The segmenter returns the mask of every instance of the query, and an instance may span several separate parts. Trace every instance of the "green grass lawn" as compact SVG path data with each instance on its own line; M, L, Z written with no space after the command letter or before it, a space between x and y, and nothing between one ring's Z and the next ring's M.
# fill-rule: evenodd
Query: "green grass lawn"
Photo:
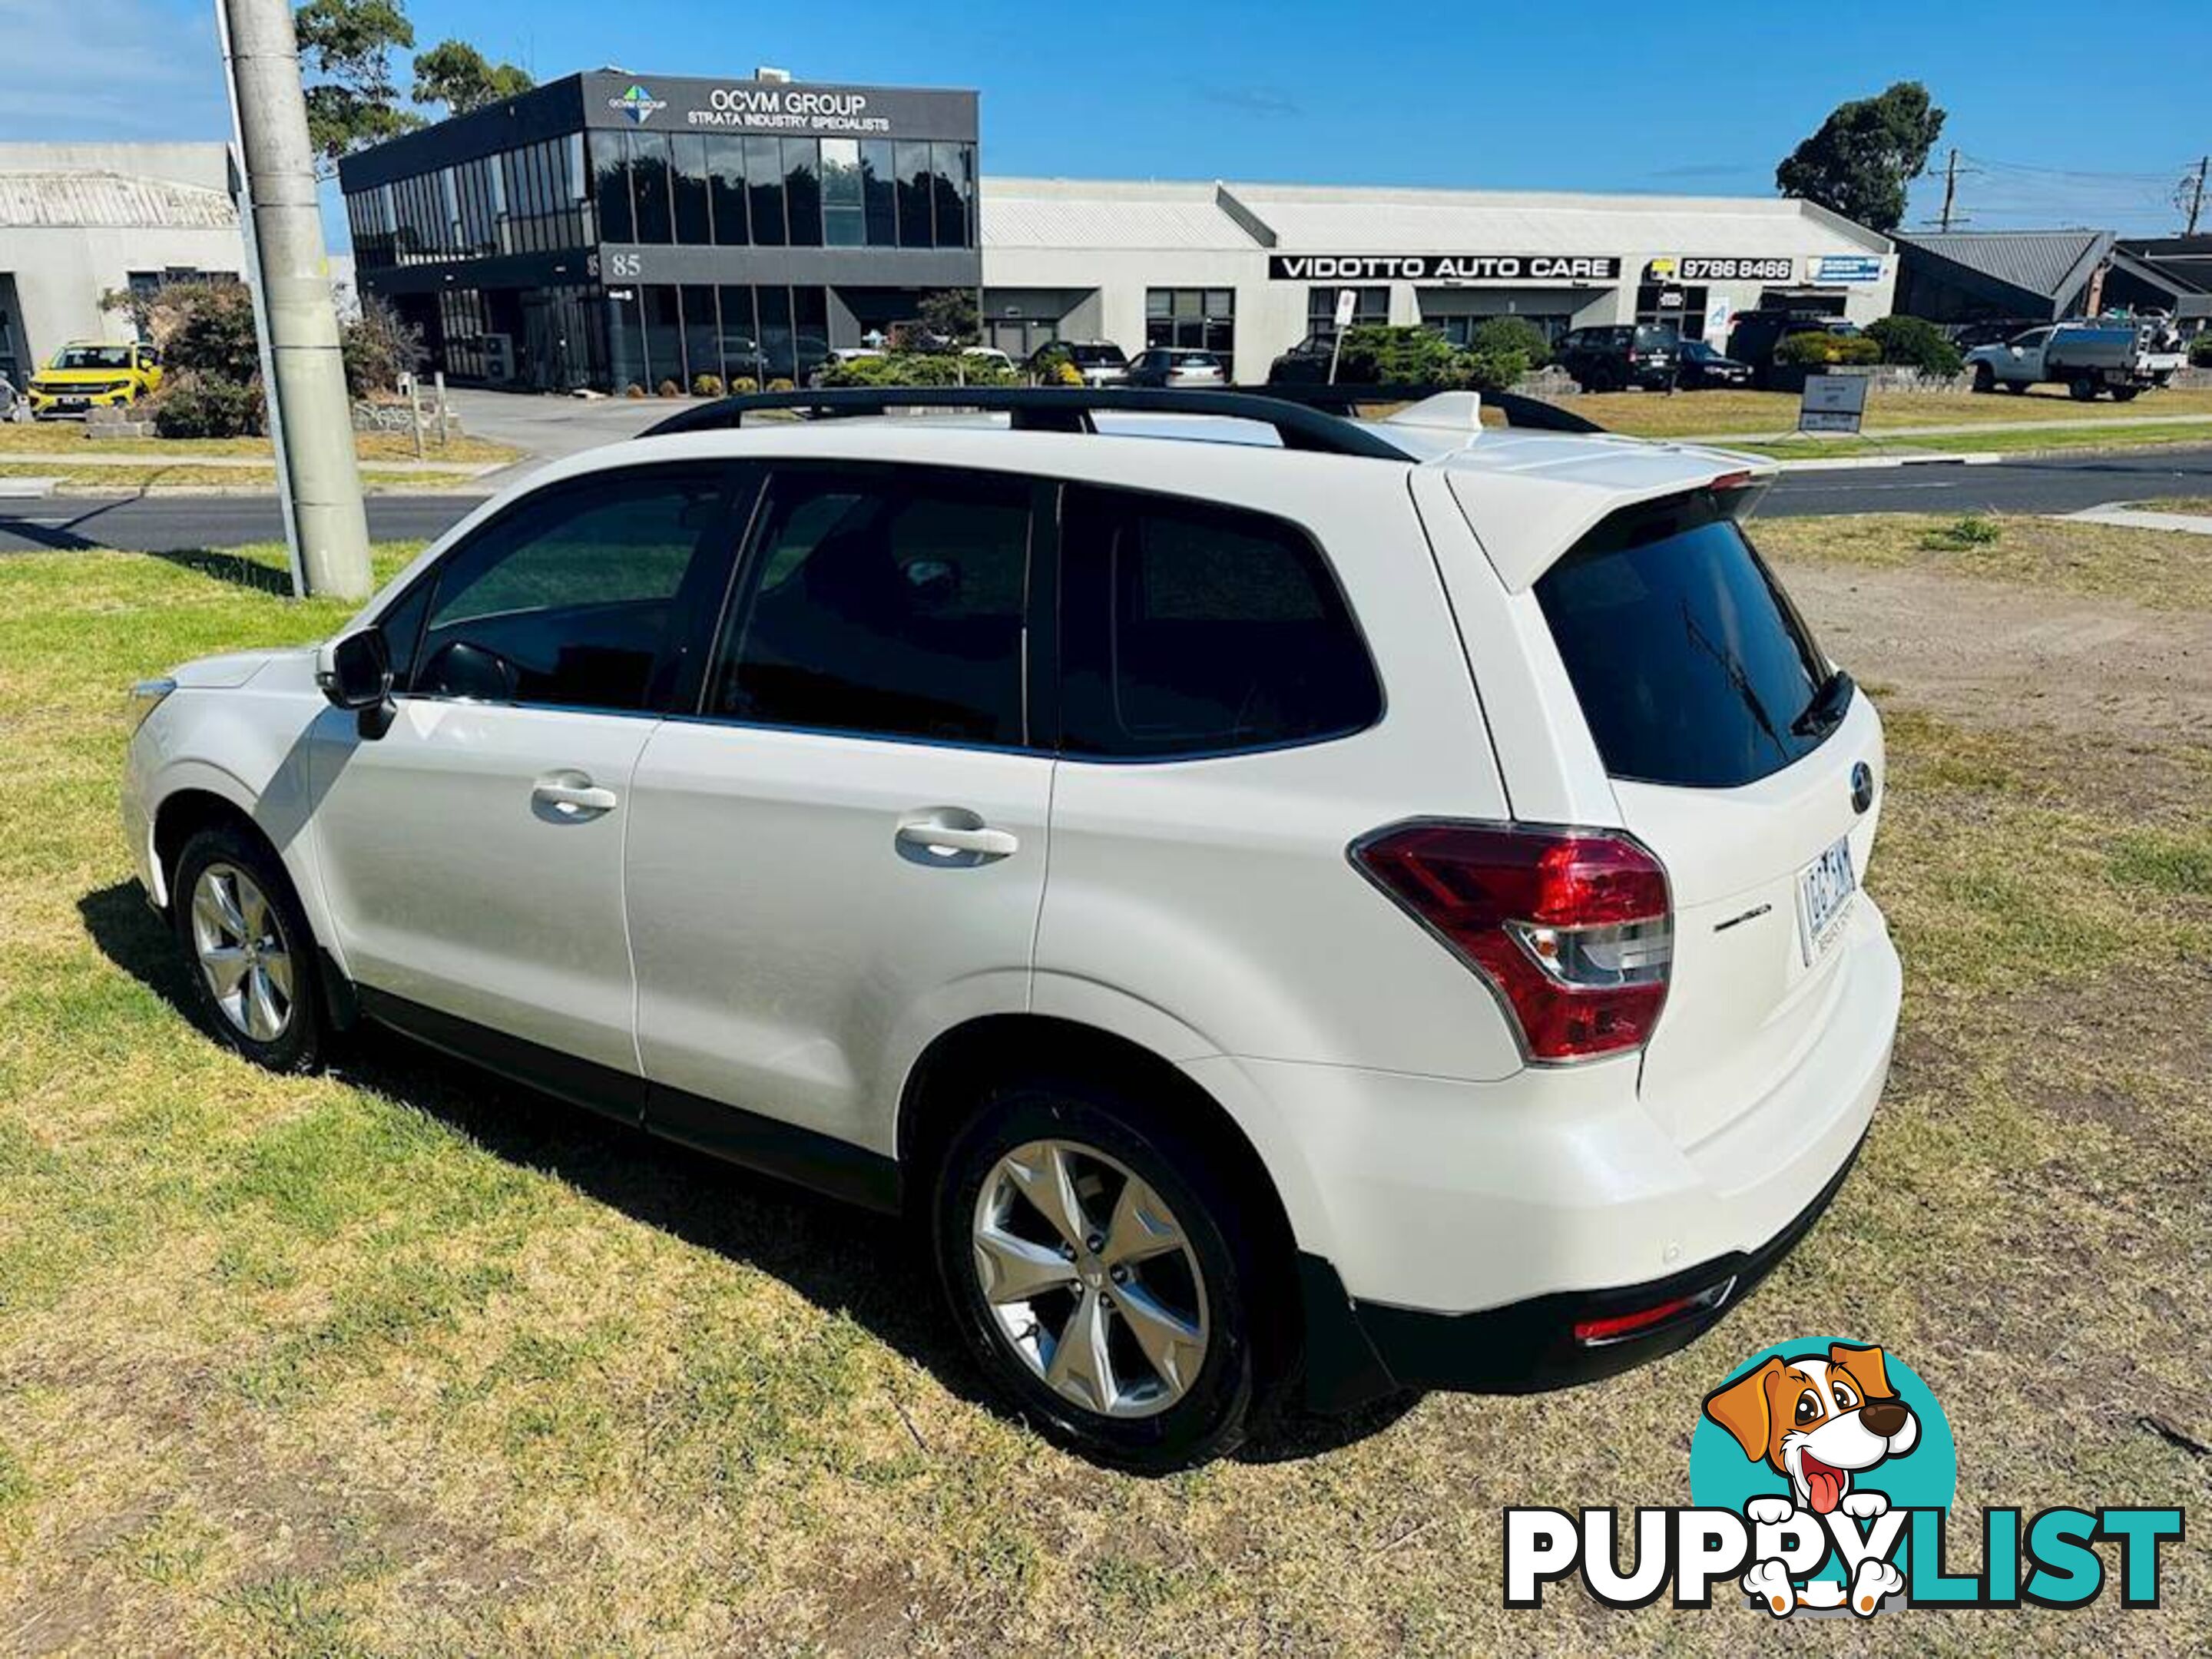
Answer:
M1771 441L1729 441L1727 448L1783 459L1863 458L1871 462L1902 453L2009 453L2028 452L2118 450L2212 442L2212 418L2152 427L2119 428L2094 423L2063 424L2054 422L2033 429L1962 433L1912 438L1883 438L1878 429L1863 437L1787 437Z
M1857 1172L1808 1242L1714 1336L1659 1365L1591 1388L1529 1400L1437 1396L1334 1425L1290 1425L1229 1462L1146 1482L1054 1452L987 1402L945 1331L900 1230L659 1146L389 1038L366 1042L328 1076L277 1079L235 1060L190 1025L167 938L133 884L115 819L124 686L187 656L324 635L349 607L275 597L276 549L240 557L57 551L0 557L0 1651L308 1653L1737 1652L1771 1638L1765 1618L1735 1607L1612 1614L1565 1586L1536 1613L1498 1606L1501 1505L1681 1503L1698 1402L1744 1352L1779 1339L1832 1331L1884 1342L1935 1387L1959 1436L1961 1506L2179 1502L2196 1511L2188 1547L2166 1550L2164 1608L2124 1613L2111 1592L2087 1614L1887 1613L1870 1628L1810 1632L1856 1650L2202 1652L2212 1566L2203 1540L2212 1470L2147 1424L2212 1443L2203 1313L2212 1291L2212 748L2148 754L1955 722L1942 708L1889 699L1893 790L1870 876L1907 962L1907 1008L1893 1084ZM1865 564L1982 558L1978 581L2043 581L2057 555L2006 527L1966 554L1884 544ZM2106 554L2090 592L2153 581L2160 560ZM1972 1524L1954 1528L1954 1564L1979 1559Z
M1870 391L1865 421L1869 429L2033 421L2069 428L2145 416L2202 416L2212 421L2212 390L2170 389L2154 392L2125 404L2106 399L2086 404L2073 400L2063 387L2042 386L2021 395ZM1663 394L1629 392L1569 396L1560 404L1585 415L1610 430L1638 435L1668 437L1722 433L1787 433L1796 427L1800 398L1794 392L1721 390Z

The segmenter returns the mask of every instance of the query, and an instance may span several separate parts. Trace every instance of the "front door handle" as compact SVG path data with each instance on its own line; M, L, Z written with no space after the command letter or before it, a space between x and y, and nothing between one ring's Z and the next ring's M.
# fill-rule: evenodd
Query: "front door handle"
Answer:
M956 809L945 809L901 822L895 836L902 854L918 861L961 867L1009 857L1019 850L1019 839L1014 833L987 825L973 813Z
M615 791L593 785L586 774L571 770L554 773L538 780L533 787L532 799L543 814L564 822L591 817L612 811L619 802Z

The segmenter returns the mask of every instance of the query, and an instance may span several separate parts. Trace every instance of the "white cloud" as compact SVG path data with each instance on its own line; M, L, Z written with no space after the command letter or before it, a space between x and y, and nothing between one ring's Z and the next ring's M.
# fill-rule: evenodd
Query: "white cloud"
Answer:
M0 0L0 139L25 141L204 139L226 137L230 127L211 7L183 0Z

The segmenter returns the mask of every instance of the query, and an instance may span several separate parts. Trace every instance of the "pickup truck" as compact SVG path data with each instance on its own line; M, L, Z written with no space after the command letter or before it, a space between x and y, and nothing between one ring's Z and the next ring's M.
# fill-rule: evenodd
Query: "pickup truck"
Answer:
M2075 400L2091 401L2102 391L2109 391L2117 401L2129 401L2146 389L2164 386L2185 362L2185 354L2178 348L2167 350L2159 326L2130 321L2110 320L2045 325L2029 329L2003 343L1978 346L1965 356L1976 392L1991 392L2000 387L2017 394L2040 382L2063 383Z

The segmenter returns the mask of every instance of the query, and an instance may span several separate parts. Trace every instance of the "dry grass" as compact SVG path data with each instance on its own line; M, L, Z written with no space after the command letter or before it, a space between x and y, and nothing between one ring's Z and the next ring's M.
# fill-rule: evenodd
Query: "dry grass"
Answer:
M276 472L272 468L219 467L164 462L139 466L111 465L82 466L62 463L0 462L0 478L36 477L54 480L59 491L69 494L101 495L188 489L264 495L276 489ZM371 490L439 491L469 488L471 475L430 474L364 465L359 474L364 488Z
M1871 514L1849 518L1785 518L1759 520L1754 532L1760 548L1781 558L1832 561L1887 568L1916 568L2138 603L2160 610L2212 611L2212 550L2203 538L2182 532L2142 530L2032 516Z
M2212 390L2163 390L2123 405L2106 399L2086 404L2072 400L2061 387L2039 387L2024 395L1979 395L1968 392L1869 392L1865 424L1871 429L2035 421L2070 427L2148 416L2203 416L2212 421ZM1799 397L1788 392L1714 391L1664 394L1630 392L1573 396L1559 401L1610 430L1640 435L1674 437L1722 433L1786 433L1796 427Z
M67 420L30 422L0 422L0 457L14 454L154 454L163 458L224 457L270 457L273 453L268 438L194 439L122 439L97 437L85 422ZM443 447L427 434L422 459L500 465L519 458L520 452L509 446L468 435L456 435ZM414 441L408 434L380 432L356 434L356 453L364 462L415 460Z
M2179 496L2148 500L2131 503L2131 507L2142 510L2212 516L2212 496Z
M1871 875L1908 962L1908 1009L1893 1084L1860 1169L1818 1232L1712 1340L1609 1384L1534 1400L1429 1399L1406 1413L1277 1436L1251 1457L1146 1483L1064 1457L979 1401L896 1230L662 1148L386 1039L331 1077L279 1079L235 1062L185 1024L164 938L131 886L113 821L119 686L182 656L316 635L340 614L262 591L275 556L198 561L86 551L0 558L0 760L18 787L0 796L0 1650L255 1653L660 1653L1739 1651L1769 1629L1753 1613L1603 1613L1565 1588L1538 1613L1497 1605L1501 1504L1680 1502L1697 1402L1740 1352L1803 1332L1862 1334L1910 1359L1945 1401L1960 1443L1960 1518L1989 1504L2212 1503L2212 1469L2142 1426L2153 1415L2208 1442L2201 1313L2212 1292L2211 923L2201 755L2160 772L2087 769L2034 732L1960 730L1935 710L1893 709L1891 814ZM2198 1540L2167 1553L2163 1611L1961 1615L1912 1610L1818 1637L1862 1650L2201 1652L2212 1564Z

